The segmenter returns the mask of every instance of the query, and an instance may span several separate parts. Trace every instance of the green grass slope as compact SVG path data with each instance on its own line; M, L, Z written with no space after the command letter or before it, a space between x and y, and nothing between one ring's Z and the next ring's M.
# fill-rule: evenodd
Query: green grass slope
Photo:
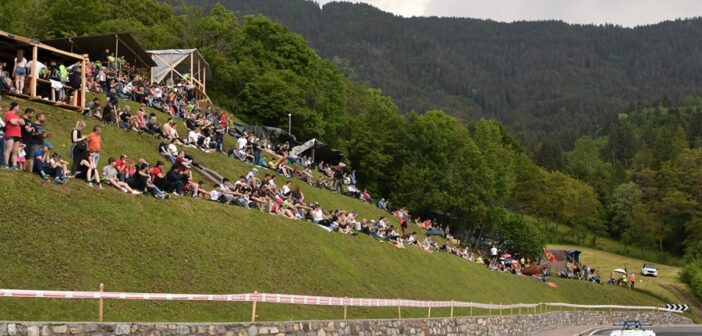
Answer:
M114 189L95 190L75 180L64 186L42 181L32 174L4 171L0 172L0 287L21 289L96 290L101 282L110 291L209 293L269 292L335 296L474 301L490 303L549 302L557 301L574 303L660 305L659 299L646 293L579 281L556 280L560 288L553 289L531 279L488 271L483 266L441 253L429 254L414 248L400 249L364 236L347 236L327 232L308 222L289 220L251 210L188 198L178 198L165 201L123 194ZM118 321L243 321L250 318L250 303L169 302L106 301L105 320ZM94 320L97 316L97 303L93 301L0 298L0 318L7 320ZM132 158L158 159L156 139L111 127L105 127L103 159L125 153ZM258 308L259 320L338 319L342 317L342 308L260 304ZM46 128L54 133L53 143L66 154L70 129L80 117L77 113L20 101L23 107L30 105L49 114ZM325 207L353 210L368 218L377 218L383 212L356 200L304 186L306 197L320 201ZM192 152L196 160L229 176L237 176L251 167L220 155ZM389 318L396 317L397 309L349 308L349 318ZM424 309L403 309L403 317L425 317ZM448 316L448 309L432 311L433 316ZM468 314L468 310L457 310L456 314Z
M687 284L683 283L680 278L680 267L657 263L658 277L645 277L640 275L640 270L643 264L652 261L633 258L605 251L580 246L568 245L549 245L549 248L577 249L582 251L581 258L581 262L598 270L601 276L605 279L609 277L611 271L615 268L622 268L626 267L630 272L635 272L637 276L637 280L636 287L642 291L649 292L669 303L682 303L691 305L692 312L697 320L702 320L702 307L692 294Z

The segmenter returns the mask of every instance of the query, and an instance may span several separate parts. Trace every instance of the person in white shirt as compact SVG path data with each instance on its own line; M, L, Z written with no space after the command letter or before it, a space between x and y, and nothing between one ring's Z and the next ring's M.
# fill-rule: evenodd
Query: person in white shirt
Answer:
M243 137L238 138L237 143L238 149L241 150L242 150L247 146L248 142L245 136L241 136Z
M198 147L198 143L200 138L204 136L200 135L199 128L196 127L188 132L187 143L195 147Z
M494 263L498 262L497 261L498 250L495 245L492 245L490 252L493 264Z
M290 185L291 187L291 182L289 181L287 182L286 182L280 190L281 196L286 197L290 196L292 189L291 191Z
M41 62L37 61L37 66L38 66L37 70L37 74L38 78L41 78L43 73L44 74L47 70L47 66ZM27 75L28 77L32 77L33 71L34 62L35 61L31 60L27 62L27 68L29 72Z

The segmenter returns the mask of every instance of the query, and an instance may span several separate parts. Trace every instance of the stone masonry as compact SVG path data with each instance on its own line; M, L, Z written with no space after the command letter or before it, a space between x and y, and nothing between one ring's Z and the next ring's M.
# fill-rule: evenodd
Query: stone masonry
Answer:
M142 323L38 322L0 322L0 336L183 336L188 335L211 336L247 336L270 335L318 336L349 335L367 336L384 335L394 336L403 335L487 335L491 336L528 335L567 326L590 325L601 325L606 326L626 320L637 320L657 325L692 324L690 320L679 314L660 312L551 312L542 314L481 317L387 320L314 321L294 322L229 323L223 324Z

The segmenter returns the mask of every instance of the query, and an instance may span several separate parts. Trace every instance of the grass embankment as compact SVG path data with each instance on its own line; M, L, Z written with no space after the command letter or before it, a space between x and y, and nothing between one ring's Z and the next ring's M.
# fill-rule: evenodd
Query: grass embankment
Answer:
M644 277L639 273L643 264L650 261L633 258L595 249L571 245L549 245L549 248L578 249L583 252L580 259L582 263L591 267L597 269L603 281L607 281L613 268L625 268L630 272L636 273L636 283L635 287L640 290L651 293L661 298L667 303L686 303L691 305L692 312L697 316L698 320L702 320L702 312L700 312L700 305L694 298L690 292L688 286L681 281L679 274L681 270L679 267L662 264L656 264L658 272L658 277Z
M599 286L581 281L555 280L560 288L553 289L531 279L488 271L483 266L441 253L429 254L414 248L400 249L362 235L351 236L329 233L307 222L293 221L251 210L188 198L177 198L165 201L123 194L114 189L96 190L76 181L64 186L42 181L32 174L4 171L0 172L2 215L0 224L0 287L21 289L96 290L101 282L110 291L203 293L272 292L317 295L443 300L460 300L492 303L555 302L661 305L659 299L648 294L610 286ZM240 303L106 301L105 318L111 321L243 321L250 319L250 304ZM0 298L0 316L6 320L96 320L97 303L93 301ZM132 158L158 159L156 139L106 126L104 134L103 164L107 157L126 153ZM259 304L258 309L259 320L340 319L342 308ZM24 107L30 105L49 114L46 128L54 133L53 142L63 153L67 154L70 129L80 117L76 113L21 101ZM376 218L384 212L350 198L303 186L306 195L327 207L357 210L363 217ZM228 176L236 176L247 171L249 166L223 156L192 151L196 160ZM349 308L349 318L391 318L397 315L397 309ZM403 309L403 317L419 317L427 315L424 309ZM431 311L433 316L448 316L448 309ZM456 314L468 314L468 310L457 310Z
M583 241L586 246L593 249L604 251L636 259L644 260L647 262L658 263L679 266L683 266L683 260L678 256L662 251L658 251L625 244L619 241L592 235L588 233ZM567 226L550 223L547 228L542 228L547 237L547 241L554 244L569 245L575 245L582 246L572 234L570 229Z

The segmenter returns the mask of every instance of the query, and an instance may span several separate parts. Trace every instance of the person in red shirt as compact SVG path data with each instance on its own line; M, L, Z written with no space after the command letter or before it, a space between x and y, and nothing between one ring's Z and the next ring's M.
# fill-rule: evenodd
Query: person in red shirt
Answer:
M157 161L155 165L152 168L150 173L152 182L155 185L160 189L165 189L166 185L165 183L166 179L166 175L164 171L164 166L163 162L159 161Z
M127 156L128 155L124 154L120 156L119 160L116 160L115 164L114 166L118 173L118 177L119 181L124 182L130 177L129 166L128 162L127 161Z
M18 115L19 108L20 110L18 103L12 102L8 111L3 118L6 125L5 136L6 143L5 144L5 150L3 154L3 166L9 169L18 170L17 165L18 155L21 144L21 127L25 125L25 120Z

